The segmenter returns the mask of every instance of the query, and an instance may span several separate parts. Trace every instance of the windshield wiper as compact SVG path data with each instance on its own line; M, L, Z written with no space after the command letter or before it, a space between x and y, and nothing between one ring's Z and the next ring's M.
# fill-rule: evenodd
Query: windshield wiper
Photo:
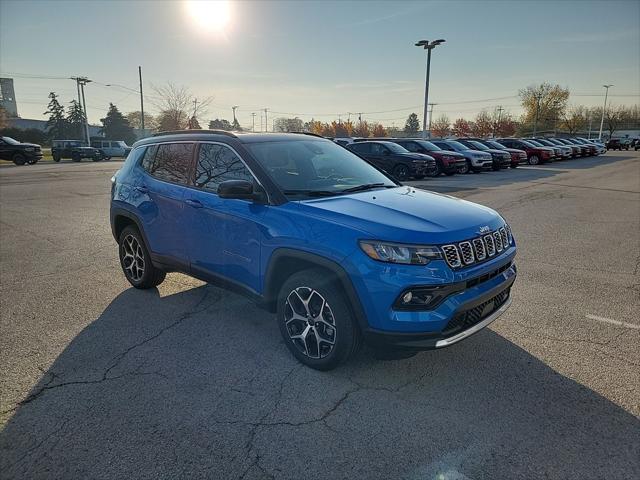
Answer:
M368 184L364 184L352 187L342 190L341 189L341 193L349 193L369 190L375 188L382 187L389 188L393 188L393 186L387 185L384 183L370 183Z
M302 195L312 197L316 197L333 196L338 195L342 192L340 191L313 190L293 190L289 189L282 192L286 195Z

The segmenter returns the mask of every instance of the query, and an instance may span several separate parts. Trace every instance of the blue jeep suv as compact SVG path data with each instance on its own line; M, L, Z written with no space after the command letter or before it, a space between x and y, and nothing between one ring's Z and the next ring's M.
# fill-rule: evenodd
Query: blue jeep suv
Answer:
M451 345L482 329L509 308L511 287L516 277L514 238L505 220L493 210L466 201L405 186L354 153L328 140L310 134L237 134L221 131L185 131L160 134L137 142L122 167L112 178L111 227L118 244L121 266L128 281L136 288L151 288L161 284L167 272L176 271L244 293L275 315L286 345L298 360L314 369L328 370L349 359L364 341L378 350L412 352Z

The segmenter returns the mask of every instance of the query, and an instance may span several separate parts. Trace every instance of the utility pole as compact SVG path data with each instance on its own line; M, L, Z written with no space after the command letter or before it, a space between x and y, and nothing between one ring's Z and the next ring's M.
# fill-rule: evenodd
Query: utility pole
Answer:
M83 110L85 123L84 127L87 145L90 146L90 138L88 121L86 105L84 91L84 86L92 81L85 77L73 77L72 79L76 80L77 84L79 88L79 102ZM80 96L83 99L80 103Z
M269 131L268 130L268 112L268 108L266 108L264 109L265 117L265 132Z
M606 107L608 93L608 89L612 86L615 86L611 84L602 86L605 88L605 97L603 109L602 114L600 127L598 140L602 140L602 134L604 119Z
M496 136L496 131L499 127L500 129L501 115L503 110L504 110L502 106L500 106L497 108L498 114L498 118L497 122L494 126L493 135L494 139Z
M255 130L255 119L256 113L254 112L251 113L252 117L252 132L256 131Z
M434 48L439 45L446 41L443 39L440 39L430 42L427 40L422 40L416 43L415 42L415 46L422 47L427 51L426 79L425 84L425 93L424 110L422 134L422 140L426 139L427 125L431 124L428 118L428 101L429 89L430 71L431 53Z
M589 112L589 126L588 139L590 139L592 128L592 120L593 120L591 112Z
M237 121L236 118L236 109L238 108L237 104L236 106L232 106L233 117L234 123L233 121L234 125Z
M144 135L145 126L144 123L144 111L143 92L142 79L141 66L139 66L139 90L140 94L141 116L141 139Z
M533 136L536 137L537 131L537 127L539 112L540 102L542 94L540 93L539 93L534 95L536 100L536 105L535 118Z
M438 105L434 103L431 103L427 105L431 106L430 107L429 119L428 128L428 137L431 138L431 126L433 115L433 110L435 105Z

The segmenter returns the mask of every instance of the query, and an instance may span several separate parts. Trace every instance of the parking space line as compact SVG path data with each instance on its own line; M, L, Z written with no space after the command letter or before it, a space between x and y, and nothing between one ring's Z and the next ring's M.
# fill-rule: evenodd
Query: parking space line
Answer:
M626 328L632 329L636 329L640 330L640 325L630 323L616 320L598 316L594 315L586 314L586 318L600 322L607 323Z

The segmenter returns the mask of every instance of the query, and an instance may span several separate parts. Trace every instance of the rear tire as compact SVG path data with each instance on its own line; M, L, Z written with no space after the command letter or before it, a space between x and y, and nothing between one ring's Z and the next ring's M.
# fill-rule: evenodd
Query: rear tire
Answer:
M78 153L73 153L72 156L72 161L75 162L79 162L81 161L81 157L80 156Z
M52 157L53 161L57 163L60 162L61 159L59 155L52 155Z
M326 270L313 268L295 273L286 280L280 290L277 301L277 321L286 346L298 361L311 368L319 370L330 370L345 362L359 350L362 342L359 327L339 284Z
M155 267L152 262L147 247L141 234L135 226L129 225L123 229L119 237L119 255L121 266L126 278L133 287L140 289L147 289L155 287L162 283L166 276L166 272Z

